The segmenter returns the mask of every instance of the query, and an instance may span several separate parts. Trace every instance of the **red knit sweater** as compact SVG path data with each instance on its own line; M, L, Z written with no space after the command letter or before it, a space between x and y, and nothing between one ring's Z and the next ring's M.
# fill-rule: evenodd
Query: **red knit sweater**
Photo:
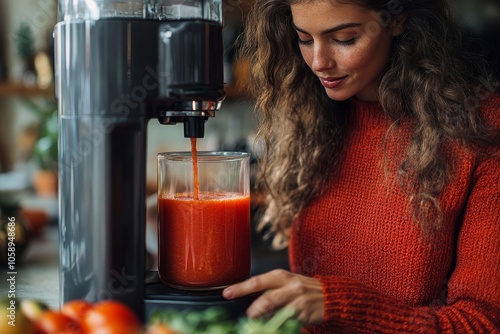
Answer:
M411 218L409 200L392 176L400 160L396 159L384 165L391 173L384 173L383 148L390 121L384 117L378 104L355 101L350 111L347 140L349 144L343 157L340 172L333 177L327 192L304 210L292 231L289 250L292 271L319 278L322 282L325 299L325 315L323 325L309 328L314 333L500 333L500 157L483 157L456 144L448 145L446 152L453 157L453 179L439 198L444 214L444 228L433 238L424 238L420 228ZM403 157L409 138L409 125L404 125L385 143L388 154L393 157ZM488 121L500 128L500 98L492 98L483 108Z

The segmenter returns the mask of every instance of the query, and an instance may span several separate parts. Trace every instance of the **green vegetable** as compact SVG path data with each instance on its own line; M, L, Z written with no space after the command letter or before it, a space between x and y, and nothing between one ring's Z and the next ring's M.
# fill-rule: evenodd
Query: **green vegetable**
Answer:
M281 334L298 333L300 332L301 322L294 318L296 312L293 309L285 308L280 310L269 319L252 319L244 318L239 321L237 332L239 334Z
M212 307L202 311L188 310L178 311L173 309L156 311L152 316L150 320L150 324L162 324L166 325L171 329L179 333L186 334L218 334L222 333L227 334L293 334L300 333L301 322L295 319L295 311L291 309L282 309L269 318L252 319L244 317L234 321L230 320L227 313L223 308L216 307Z
M223 308L212 307L202 311L186 310L178 311L173 309L156 311L152 316L150 322L153 324L157 323L166 324L171 329L177 332L186 334L211 333L234 333L234 323L229 320L227 314Z

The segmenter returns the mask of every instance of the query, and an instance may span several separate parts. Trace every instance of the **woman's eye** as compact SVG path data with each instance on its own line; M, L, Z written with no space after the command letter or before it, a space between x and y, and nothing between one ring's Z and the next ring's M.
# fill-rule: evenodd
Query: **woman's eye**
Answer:
M353 45L355 42L356 38L350 38L352 39L344 40L335 40L336 43L340 45L348 46L349 45Z
M355 37L345 40L336 39L332 39L333 42L339 45L346 46L352 45L355 43L356 39L356 37ZM301 45L311 45L315 42L314 41L313 39L304 39L298 38L298 44Z
M299 38L298 39L298 43L301 45L309 45L313 43L313 42L312 38L311 40L303 40Z

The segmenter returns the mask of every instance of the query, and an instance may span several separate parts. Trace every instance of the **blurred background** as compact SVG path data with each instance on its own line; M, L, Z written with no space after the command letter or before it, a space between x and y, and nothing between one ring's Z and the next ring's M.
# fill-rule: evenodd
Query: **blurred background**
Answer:
M57 20L57 0L0 0L0 208L4 213L22 210L33 231L42 230L46 224L57 220L57 104L54 98L53 57L53 28ZM254 152L254 140L257 123L252 113L252 101L246 93L244 87L248 73L248 66L246 60L234 58L234 41L242 29L242 20L252 0L223 0L225 56L225 79L228 96L217 116L207 122L205 138L198 141L198 150L245 150ZM498 0L452 0L456 10L456 21L474 38L471 48L483 54L490 63L493 75L500 81L500 46L498 39L500 32L500 4ZM155 119L149 123L148 140L148 191L153 196L156 190L156 153L163 151L181 151L190 149L189 139L183 138L182 126L160 125Z

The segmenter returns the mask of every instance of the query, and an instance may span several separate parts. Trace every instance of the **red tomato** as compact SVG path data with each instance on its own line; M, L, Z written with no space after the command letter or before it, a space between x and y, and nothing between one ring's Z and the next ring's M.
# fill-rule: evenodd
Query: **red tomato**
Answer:
M62 313L50 310L47 310L36 320L35 325L39 333L44 334L58 334L62 333L67 334L82 334L83 331L80 325L75 321L66 315L62 314Z
M66 302L61 308L61 313L66 315L76 321L80 323L82 323L84 318L85 313L89 310L93 308L92 304L84 300L73 300Z
M141 332L141 324L138 318L132 310L122 303L117 301L108 300L99 302L86 312L84 316L83 325L86 334L137 334Z
M113 324L108 324L103 326L97 327L93 327L89 329L84 332L86 334L140 334L141 332L141 328L139 327L131 327L125 324L115 323Z

